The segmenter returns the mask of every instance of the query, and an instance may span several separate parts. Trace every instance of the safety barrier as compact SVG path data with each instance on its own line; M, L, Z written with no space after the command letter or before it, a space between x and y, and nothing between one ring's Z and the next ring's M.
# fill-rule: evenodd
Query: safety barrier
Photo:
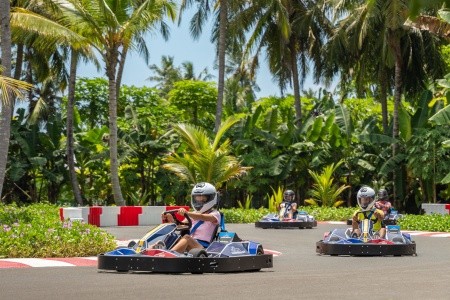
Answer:
M164 211L182 208L189 210L190 206L120 206L94 206L90 207L61 207L59 211L61 221L62 220L82 221L99 227L116 226L139 226L156 225L161 223L161 215Z
M426 214L437 214L446 215L450 214L450 204L446 204L428 203L422 203L421 206L423 210L424 210Z

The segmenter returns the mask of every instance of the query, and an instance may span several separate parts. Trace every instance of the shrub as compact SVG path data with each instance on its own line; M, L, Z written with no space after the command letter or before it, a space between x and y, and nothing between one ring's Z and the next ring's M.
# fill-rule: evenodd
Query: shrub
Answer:
M69 221L60 222L58 207L46 204L34 204L34 205L23 207L0 205L0 257L7 257L11 258L20 257L28 258L49 257L72 257L93 256L113 249L117 246L114 237L110 234L97 227L77 221L73 222Z

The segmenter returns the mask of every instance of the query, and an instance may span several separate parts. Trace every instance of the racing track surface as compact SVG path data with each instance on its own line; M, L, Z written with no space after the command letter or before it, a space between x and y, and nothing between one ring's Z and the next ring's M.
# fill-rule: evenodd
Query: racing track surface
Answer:
M195 275L189 274L173 275L146 273L117 273L99 272L93 266L0 269L0 300L17 299L100 299L267 299L443 299L449 299L448 285L450 281L450 237L412 236L417 244L417 257L340 257L318 256L315 251L315 243L322 238L324 232L337 227L347 227L343 224L319 224L317 228L309 229L265 229L255 228L253 224L227 224L227 230L237 232L240 237L261 242L265 248L283 253L274 257L274 268L253 273L209 274ZM141 237L148 229L143 227L115 227L106 229L122 240Z

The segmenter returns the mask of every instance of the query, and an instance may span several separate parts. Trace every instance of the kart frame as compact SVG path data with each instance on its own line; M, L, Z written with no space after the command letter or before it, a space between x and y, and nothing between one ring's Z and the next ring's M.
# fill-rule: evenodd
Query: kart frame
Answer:
M223 232L217 233L217 240L212 242L208 248L204 249L193 249L189 252L181 253L169 249L153 248L148 248L149 242L171 234L175 225L161 224L147 233L139 242L130 243L128 247L120 247L107 253L98 254L97 260L98 270L108 271L129 272L182 273L191 273L195 274L208 273L218 273L252 271L259 271L263 268L273 268L273 254L265 254L261 244L250 241L243 241L234 233L226 231L223 225ZM177 225L175 230L186 230L183 226L181 221L174 221ZM189 230L193 224L190 219L186 214L185 217L188 222L187 226ZM175 220L176 220L174 213L178 210L173 210L164 212L172 214Z
M208 257L179 257L169 258L143 255L129 256L98 255L98 269L103 270L110 270L122 272L129 272L127 271L140 272L171 273L190 273L194 274L211 273L220 273L250 271L258 271L264 268L273 268L273 254L262 254L262 255L231 257L220 257L216 258Z
M322 255L339 256L343 255L354 256L416 256L416 246L415 242L408 244L371 244L367 243L361 244L349 244L327 243L322 240L316 243L316 253Z
M259 221L255 222L255 226L256 228L269 229L269 228L273 229L294 228L306 228L311 229L309 228L317 227L317 222L315 219L313 222L301 221L303 222L297 221Z

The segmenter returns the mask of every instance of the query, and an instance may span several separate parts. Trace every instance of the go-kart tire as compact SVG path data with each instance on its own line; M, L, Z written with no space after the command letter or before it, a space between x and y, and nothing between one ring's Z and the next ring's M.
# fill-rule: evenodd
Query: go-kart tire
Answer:
M264 251L262 245L259 245L257 249L257 251L256 255L263 255L264 253Z
M208 255L205 249L196 248L189 250L189 254L190 254L194 257L208 257Z
M129 248L133 248L136 244L136 241L133 240L129 242L127 247Z
M193 255L193 257L198 258L206 258L208 257L207 253L205 249L196 248L189 250L189 254ZM194 274L203 274L203 271L199 268L200 269L192 270L191 269L191 273Z

